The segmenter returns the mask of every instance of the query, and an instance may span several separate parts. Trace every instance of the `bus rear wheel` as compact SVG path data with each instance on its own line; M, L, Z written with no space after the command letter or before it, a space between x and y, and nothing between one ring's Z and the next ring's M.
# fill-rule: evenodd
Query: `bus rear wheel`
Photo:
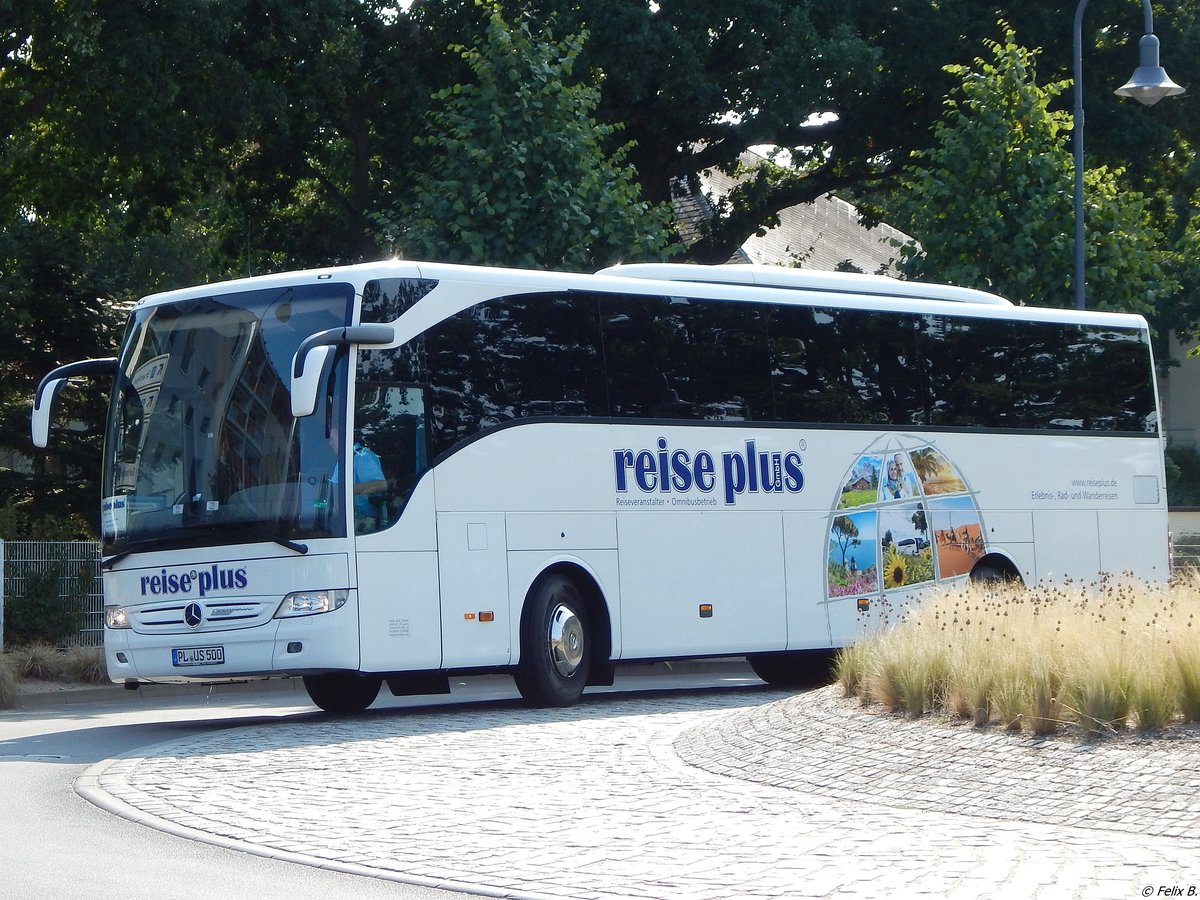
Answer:
M521 658L513 677L523 698L532 705L544 707L564 707L577 703L587 681L591 655L586 606L578 587L568 576L553 573L540 580L533 589L527 602L521 625Z
M989 559L980 562L970 571L969 579L971 583L990 587L1011 586L1018 586L1022 583L1020 576L1016 569L1002 560Z
M303 676L304 687L313 703L325 712L342 714L362 712L372 704L378 695L382 682L381 677L364 675L352 672L333 672L324 674Z

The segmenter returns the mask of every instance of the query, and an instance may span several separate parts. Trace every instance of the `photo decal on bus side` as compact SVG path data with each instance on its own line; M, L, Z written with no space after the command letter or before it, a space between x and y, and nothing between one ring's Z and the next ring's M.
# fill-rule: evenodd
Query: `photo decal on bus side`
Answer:
M826 585L828 598L857 597L904 588L911 588L964 576L985 553L981 515L973 495L958 468L942 451L917 436L889 435L878 440L856 457L839 487L830 516Z
M651 497L640 499L617 497L617 505L665 505L665 500L650 501L653 496L663 494L694 494L684 498L674 497L671 505L734 506L740 496L748 494L799 494L805 483L800 452L794 450L760 449L756 439L746 440L743 448L717 453L704 449L696 451L671 447L665 437L659 437L654 448L633 449L627 448L613 450L615 487L617 494L627 494L634 490Z

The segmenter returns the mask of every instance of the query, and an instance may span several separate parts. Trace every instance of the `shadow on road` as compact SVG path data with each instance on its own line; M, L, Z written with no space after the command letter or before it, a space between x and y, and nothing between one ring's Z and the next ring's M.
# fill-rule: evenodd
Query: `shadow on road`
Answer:
M135 750L142 756L157 756L156 745L162 745L161 754L173 756L208 755L170 744L181 738L224 731L235 740L221 741L221 753L238 752L237 734L244 733L255 751L266 745L283 750L429 733L462 733L510 726L673 713L699 704L715 710L744 708L773 702L797 692L821 687L822 679L814 679L812 685L787 691L769 687L751 675L701 676L691 675L619 676L613 688L588 691L577 705L560 709L531 709L514 692L511 679L501 676L455 680L451 696L391 698L385 687L376 705L362 714L333 716L311 708L295 709L308 701L303 692L279 691L242 695L213 708L211 716L197 715L196 701L177 697L154 708L137 710L136 720L129 720L129 704L105 703L87 711L75 708L43 711L54 727L0 741L0 764L10 758L76 765L89 764ZM122 721L97 725L97 721L116 717ZM0 719L0 737L6 730Z

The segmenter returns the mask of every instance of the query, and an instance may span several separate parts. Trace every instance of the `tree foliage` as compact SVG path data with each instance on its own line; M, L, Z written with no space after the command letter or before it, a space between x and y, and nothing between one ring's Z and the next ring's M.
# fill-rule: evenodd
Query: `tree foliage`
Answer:
M662 249L656 208L708 166L737 172L745 149L768 144L788 152L748 175L682 259L720 261L785 208L831 191L856 192L891 183L933 146L943 98L958 80L946 65L967 65L999 16L1015 23L1017 43L1044 45L1042 64L1053 80L1069 75L1072 0L925 0L883 5L865 0L499 0L480 5L453 0L173 0L0 0L0 329L10 334L0 386L0 447L29 452L24 411L32 384L53 364L113 352L113 310L147 292L240 274L378 258L402 235L406 254L465 258L584 267ZM1095 278L1089 296L1105 304L1138 308L1125 293L1108 293L1105 270L1117 264L1118 223L1152 213L1164 230L1181 292L1155 296L1161 320L1177 328L1200 317L1198 117L1192 112L1200 83L1200 0L1163 0L1154 4L1165 66L1191 93L1147 112L1110 96L1134 60L1142 12L1127 0L1092 0L1084 21L1089 163L1109 173L1093 176ZM95 483L95 455L83 441L59 442L48 464L81 485ZM8 474L0 499L61 506L61 482ZM1069 247L1040 242L1043 255L1064 254L1056 292L1067 290ZM488 224L508 236L504 252L488 244L480 217L490 204ZM509 52L527 58L501 57L494 16L508 23ZM468 208L476 235L446 232ZM984 243L976 255L1005 258L1009 247ZM82 406L68 413L83 422L100 415ZM491 100L477 66L495 80ZM629 231L643 211L650 224ZM1126 183L1145 196L1114 191ZM1056 93L1047 113L1064 105Z
M0 433L3 445L30 454L29 427L32 395L42 376L62 361L112 353L107 344L114 334L118 316L104 298L110 289L94 260L93 248L77 231L16 214L0 230ZM62 419L73 424L52 458L35 453L30 474L0 468L0 538L25 537L24 528L10 530L13 525L33 522L44 533L49 517L60 523L50 529L79 538L83 522L96 519L95 480L103 407L96 393L65 391L62 397Z
M1073 161L1064 139L1071 131L1070 115L1052 107L1066 83L1037 84L1036 53L1016 44L1014 32L1002 24L1003 39L986 42L990 57L976 59L972 65L946 67L960 82L946 101L944 116L933 128L934 147L914 154L914 166L902 178L889 206L919 243L902 247L901 266L908 275L996 291L1014 301L1039 305L1069 306L1072 302L1073 212ZM1084 172L1089 307L1153 314L1156 303L1177 288L1165 267L1164 235L1154 226L1146 197L1121 185L1122 171L1100 166Z
M670 238L670 208L641 201L633 171L624 163L629 144L607 153L601 143L617 131L617 126L599 124L590 116L598 103L599 91L589 84L571 82L574 65L587 36L583 33L557 43L549 32L535 34L527 17L511 26L494 7L480 46L455 45L451 49L465 60L474 79L436 92L427 128L416 144L432 151L427 164L415 177L413 197L384 221L398 233L398 247L409 257L484 264L588 270L623 259L663 256Z
M829 0L751 0L732 5L724 0L592 0L585 4L564 0L531 0L538 15L556 14L572 30L586 26L591 36L580 63L605 73L598 116L605 122L621 122L634 145L629 156L647 198L661 202L710 166L738 172L746 149L769 144L789 151L787 166L764 166L751 172L706 227L702 239L685 252L689 260L724 263L747 238L772 221L780 210L835 190L884 178L911 149L925 145L925 131L949 82L939 66L957 58L959 34L970 33L976 11L965 2L890 4ZM911 53L917 27L937 20L938 26L921 37L924 53Z

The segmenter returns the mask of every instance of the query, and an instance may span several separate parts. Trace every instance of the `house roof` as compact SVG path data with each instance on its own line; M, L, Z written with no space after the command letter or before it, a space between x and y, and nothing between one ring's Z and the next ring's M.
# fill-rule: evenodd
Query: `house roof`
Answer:
M830 193L811 202L787 208L779 213L780 224L760 236L751 236L728 262L801 267L822 270L852 269L868 273L896 274L892 262L898 253L896 243L908 243L912 237L884 223L868 229L860 223L857 208ZM694 243L699 237L700 224L715 215L713 199L725 196L741 180L713 169L701 173L699 189L684 190L674 201L677 226L684 244ZM768 161L762 156L747 150L741 157L742 166L753 167Z

